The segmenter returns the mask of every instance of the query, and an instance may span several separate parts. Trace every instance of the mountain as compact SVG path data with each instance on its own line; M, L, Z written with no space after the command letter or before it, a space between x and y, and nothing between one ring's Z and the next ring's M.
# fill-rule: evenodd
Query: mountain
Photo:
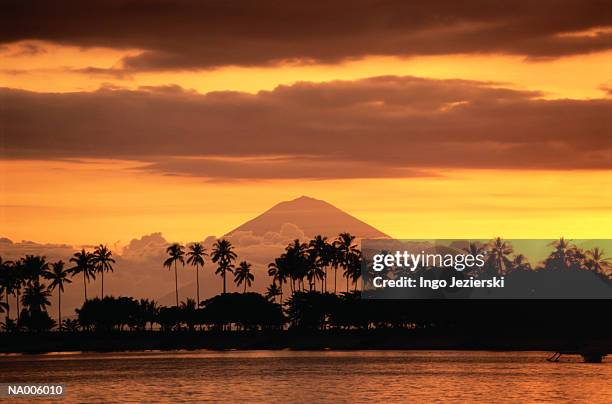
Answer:
M260 215L248 221L225 235L234 245L239 261L245 260L252 264L252 268L255 278L251 291L263 293L271 281L267 273L267 265L283 252L286 246L297 235L285 234L281 230L291 224L300 229L308 239L320 233L333 241L340 232L348 232L360 239L367 238L390 238L386 234L349 214L324 201L303 196L296 199L279 203ZM209 298L221 292L222 288L221 278L214 273L216 265L208 262L200 272L201 299ZM188 297L194 297L196 289L193 270L190 266L179 269L179 297L181 301ZM175 304L174 284L171 272L160 270L159 274L170 280L167 284L169 292L156 299L160 304L170 306ZM234 285L231 274L227 282L228 292L243 291ZM266 233L273 233L278 238L265 238ZM338 275L338 285L344 283L339 270ZM206 247L210 251L211 246L207 243ZM243 231L249 235L241 234Z
M263 235L268 232L278 232L284 224L289 223L293 224L300 228L308 238L320 234L333 238L341 232L348 232L359 238L388 238L389 236L364 222L324 201L305 196L293 200L281 202L271 208L260 215L250 220L227 234L228 235L238 231L249 231L256 235Z

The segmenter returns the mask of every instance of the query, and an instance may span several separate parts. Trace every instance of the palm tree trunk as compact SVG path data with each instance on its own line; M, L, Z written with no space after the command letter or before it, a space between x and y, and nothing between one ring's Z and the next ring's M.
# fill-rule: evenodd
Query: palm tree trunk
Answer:
M5 320L5 326L6 324L7 326L10 313L9 298L9 294L7 290L6 296L6 300L7 310Z
M226 273L227 272L223 271L223 294L227 293L226 292Z
M104 270L102 270L101 273L101 298L104 298Z
M196 307L199 307L200 302L199 289L199 268L197 264L196 265L196 274L197 292L197 302Z
M59 323L58 328L61 333L62 328L61 311L61 291L58 287L58 315Z
M327 294L327 287L328 273L328 269L326 266L325 273L325 291Z
M346 280L346 292L349 293L349 277L347 273Z
M246 293L246 289L247 285L245 281L244 288L243 294L244 293Z
M16 299L17 316L17 320L18 324L20 320L20 314L19 299L20 295L19 290L17 290Z
M280 283L280 303L282 307L283 301L283 287L282 282L278 282Z
M87 300L87 293L86 282L85 271L83 271L83 277L84 289L84 293L85 303Z
M177 308L179 306L178 291L178 284L177 269L176 260L174 264L175 280L175 290L176 304Z
M337 294L337 267L335 267L334 270L334 294Z

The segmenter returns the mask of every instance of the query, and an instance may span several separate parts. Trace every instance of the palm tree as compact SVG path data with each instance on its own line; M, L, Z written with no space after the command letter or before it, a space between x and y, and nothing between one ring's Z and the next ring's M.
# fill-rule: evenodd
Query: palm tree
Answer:
M9 311L10 307L9 302L9 294L11 294L11 288L12 284L11 279L12 274L11 271L12 261L4 261L0 255L0 314L6 310L5 325L5 329L9 321ZM2 302L2 294L6 294L6 302Z
M197 317L197 304L194 299L188 297L186 301L181 302L180 307L182 314L183 321L184 321L192 332L195 328L195 324L197 320L196 315Z
M587 259L586 264L589 269L595 272L600 273L606 275L612 265L609 258L604 258L604 251L597 247L594 248L586 252Z
M331 261L330 245L327 241L327 237L320 235L318 235L309 242L309 254L313 257L314 261L315 271L322 281L322 286L321 291L327 291L326 282L327 284L327 268Z
M277 286L276 282L273 281L268 287L266 291L265 297L270 301L274 303L276 296L282 296L282 295L281 289ZM281 298L281 304L282 302L282 297Z
M304 290L304 277L308 276L308 271L311 264L309 260L307 249L308 247L306 243L301 243L299 239L296 239L286 247L283 257L288 271L288 275L291 280L292 291L296 291L296 287L295 283L297 282L297 288L303 291Z
M92 254L83 249L79 252L74 253L73 257L71 257L69 261L75 264L72 268L68 268L73 277L81 273L83 274L84 298L87 303L87 284L90 278L95 280L95 268L92 262Z
M5 294L6 302L2 304L6 310L6 321L10 318L10 314L9 295L14 294L15 288L15 274L13 270L13 265L14 265L12 261L4 261L0 256L0 292L3 292Z
M570 242L563 237L560 238L560 239L549 244L549 245L554 247L554 250L545 261L545 267L548 269L553 269L558 270L570 268L572 259L571 259L573 247Z
M190 245L187 254L188 258L187 263L196 267L197 301L198 307L200 303L200 299L199 290L200 292L199 283L199 267L201 266L203 267L205 263L204 258L207 254L206 255L205 248L199 243L195 243Z
M104 272L108 271L112 272L115 261L112 257L112 252L104 245L101 244L97 247L96 247L92 255L92 264L95 268L95 270L101 274L101 298L105 297L104 296Z
M72 332L73 333L79 331L79 327L80 327L78 319L65 319L62 325L62 328L68 332Z
M184 267L184 253L183 246L177 243L175 243L166 248L166 253L170 256L164 261L163 266L170 269L174 263L175 283L175 288L176 306L179 307L178 287L177 262L181 262Z
M17 321L19 324L20 316L20 308L19 304L21 299L20 297L21 293L21 289L24 285L26 280L25 277L25 272L24 268L23 259L19 259L14 261L10 273L11 278L10 278L13 283L13 296L15 297L17 316Z
M349 233L345 232L340 234L334 243L338 251L339 262L342 267L346 273L350 266L350 262L353 258L352 256L358 251L357 247L353 243L356 237ZM347 294L349 291L349 279L347 275L347 284L346 288ZM334 285L334 293L336 293L336 279Z
M42 256L34 255L26 255L22 260L22 269L24 277L29 284L38 284L43 273L47 270L49 265L46 261L46 257Z
M483 255L485 252L485 246L480 243L474 242L469 242L469 244L467 248L463 248L463 251L474 257L478 256L479 255ZM479 268L477 266L473 265L468 267L466 272L471 275L476 273Z
M22 298L22 302L24 307L28 308L30 312L36 311L39 312L46 311L46 306L50 305L49 297L51 293L45 288L45 286L39 283L32 283L26 288Z
M7 310L7 314L4 325L5 330L7 327L8 321L9 323L8 312L9 304L2 301L2 296L4 292L4 290L0 290L0 313L4 313L5 310Z
M334 294L337 290L337 272L338 268L342 265L342 258L341 253L336 242L331 243L329 248L330 260L331 267L334 269Z
M226 273L228 272L233 273L234 266L233 262L236 260L237 256L233 249L231 242L225 239L217 240L213 246L211 258L213 263L218 263L218 267L215 273L221 275L223 279L223 293L226 294Z
M254 280L254 276L251 272L252 265L246 261L242 261L239 265L237 269L236 269L234 282L239 286L244 283L244 293L246 293L247 285L249 288Z
M287 277L289 272L286 264L285 254L283 254L272 263L268 264L268 275L273 277L273 284L276 284L278 281L279 289L280 301L282 305L283 299L283 284L287 282Z
M309 291L313 291L313 285L316 292L316 281L321 279L321 291L323 291L323 282L325 275L325 273L321 265L318 261L318 257L309 253L307 256L307 269L306 276L309 282Z
M344 271L343 276L345 276L347 280L347 294L348 292L348 280L350 279L354 284L354 291L357 292L357 287L358 281L361 275L362 260L361 253L358 249L355 253L351 254L349 264L346 270Z
M554 247L557 251L565 252L571 248L571 244L569 240L567 240L563 237L561 237L557 240L549 244L550 245Z
M195 300L191 298L187 298L186 301L182 301L180 304L180 308L184 310L193 311L195 311L197 306L197 302L193 301Z
M517 254L513 259L510 266L511 267L513 271L527 271L532 269L531 265L530 264L527 259L527 257L522 254Z
M508 257L513 253L513 249L511 245L503 240L499 237L497 237L489 243L489 247L490 261L494 264L498 274L502 275L506 273L508 268L511 266L511 262Z
M139 304L141 309L145 327L146 327L146 322L149 322L151 332L153 329L153 324L159 312L160 308L155 300L144 299L140 299L140 303Z
M72 281L68 279L69 271L64 269L65 263L60 260L60 261L53 263L50 271L47 271L42 275L51 282L47 288L51 291L57 288L58 290L58 323L59 331L63 330L62 329L61 302L61 295L64 290L64 283L71 283Z

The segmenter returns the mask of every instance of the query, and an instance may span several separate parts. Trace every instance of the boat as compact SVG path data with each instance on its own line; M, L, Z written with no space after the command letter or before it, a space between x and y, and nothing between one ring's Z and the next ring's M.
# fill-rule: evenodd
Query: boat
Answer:
M547 361L552 362L558 362L562 355L580 355L583 359L584 363L602 363L603 359L608 355L600 351L592 350L583 350L581 351L558 351L554 353L551 357L547 358Z

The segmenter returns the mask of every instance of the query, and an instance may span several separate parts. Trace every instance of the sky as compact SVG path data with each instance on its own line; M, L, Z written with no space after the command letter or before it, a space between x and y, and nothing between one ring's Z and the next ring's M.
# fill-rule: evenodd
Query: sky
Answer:
M119 246L160 231L167 241L187 242L224 234L281 201L308 195L329 202L396 238L491 237L499 235L510 238L611 238L612 220L612 8L610 1L517 1L513 3L436 1L346 1L297 3L257 2L138 1L48 2L4 1L0 7L0 236L11 240L74 245L105 243Z

